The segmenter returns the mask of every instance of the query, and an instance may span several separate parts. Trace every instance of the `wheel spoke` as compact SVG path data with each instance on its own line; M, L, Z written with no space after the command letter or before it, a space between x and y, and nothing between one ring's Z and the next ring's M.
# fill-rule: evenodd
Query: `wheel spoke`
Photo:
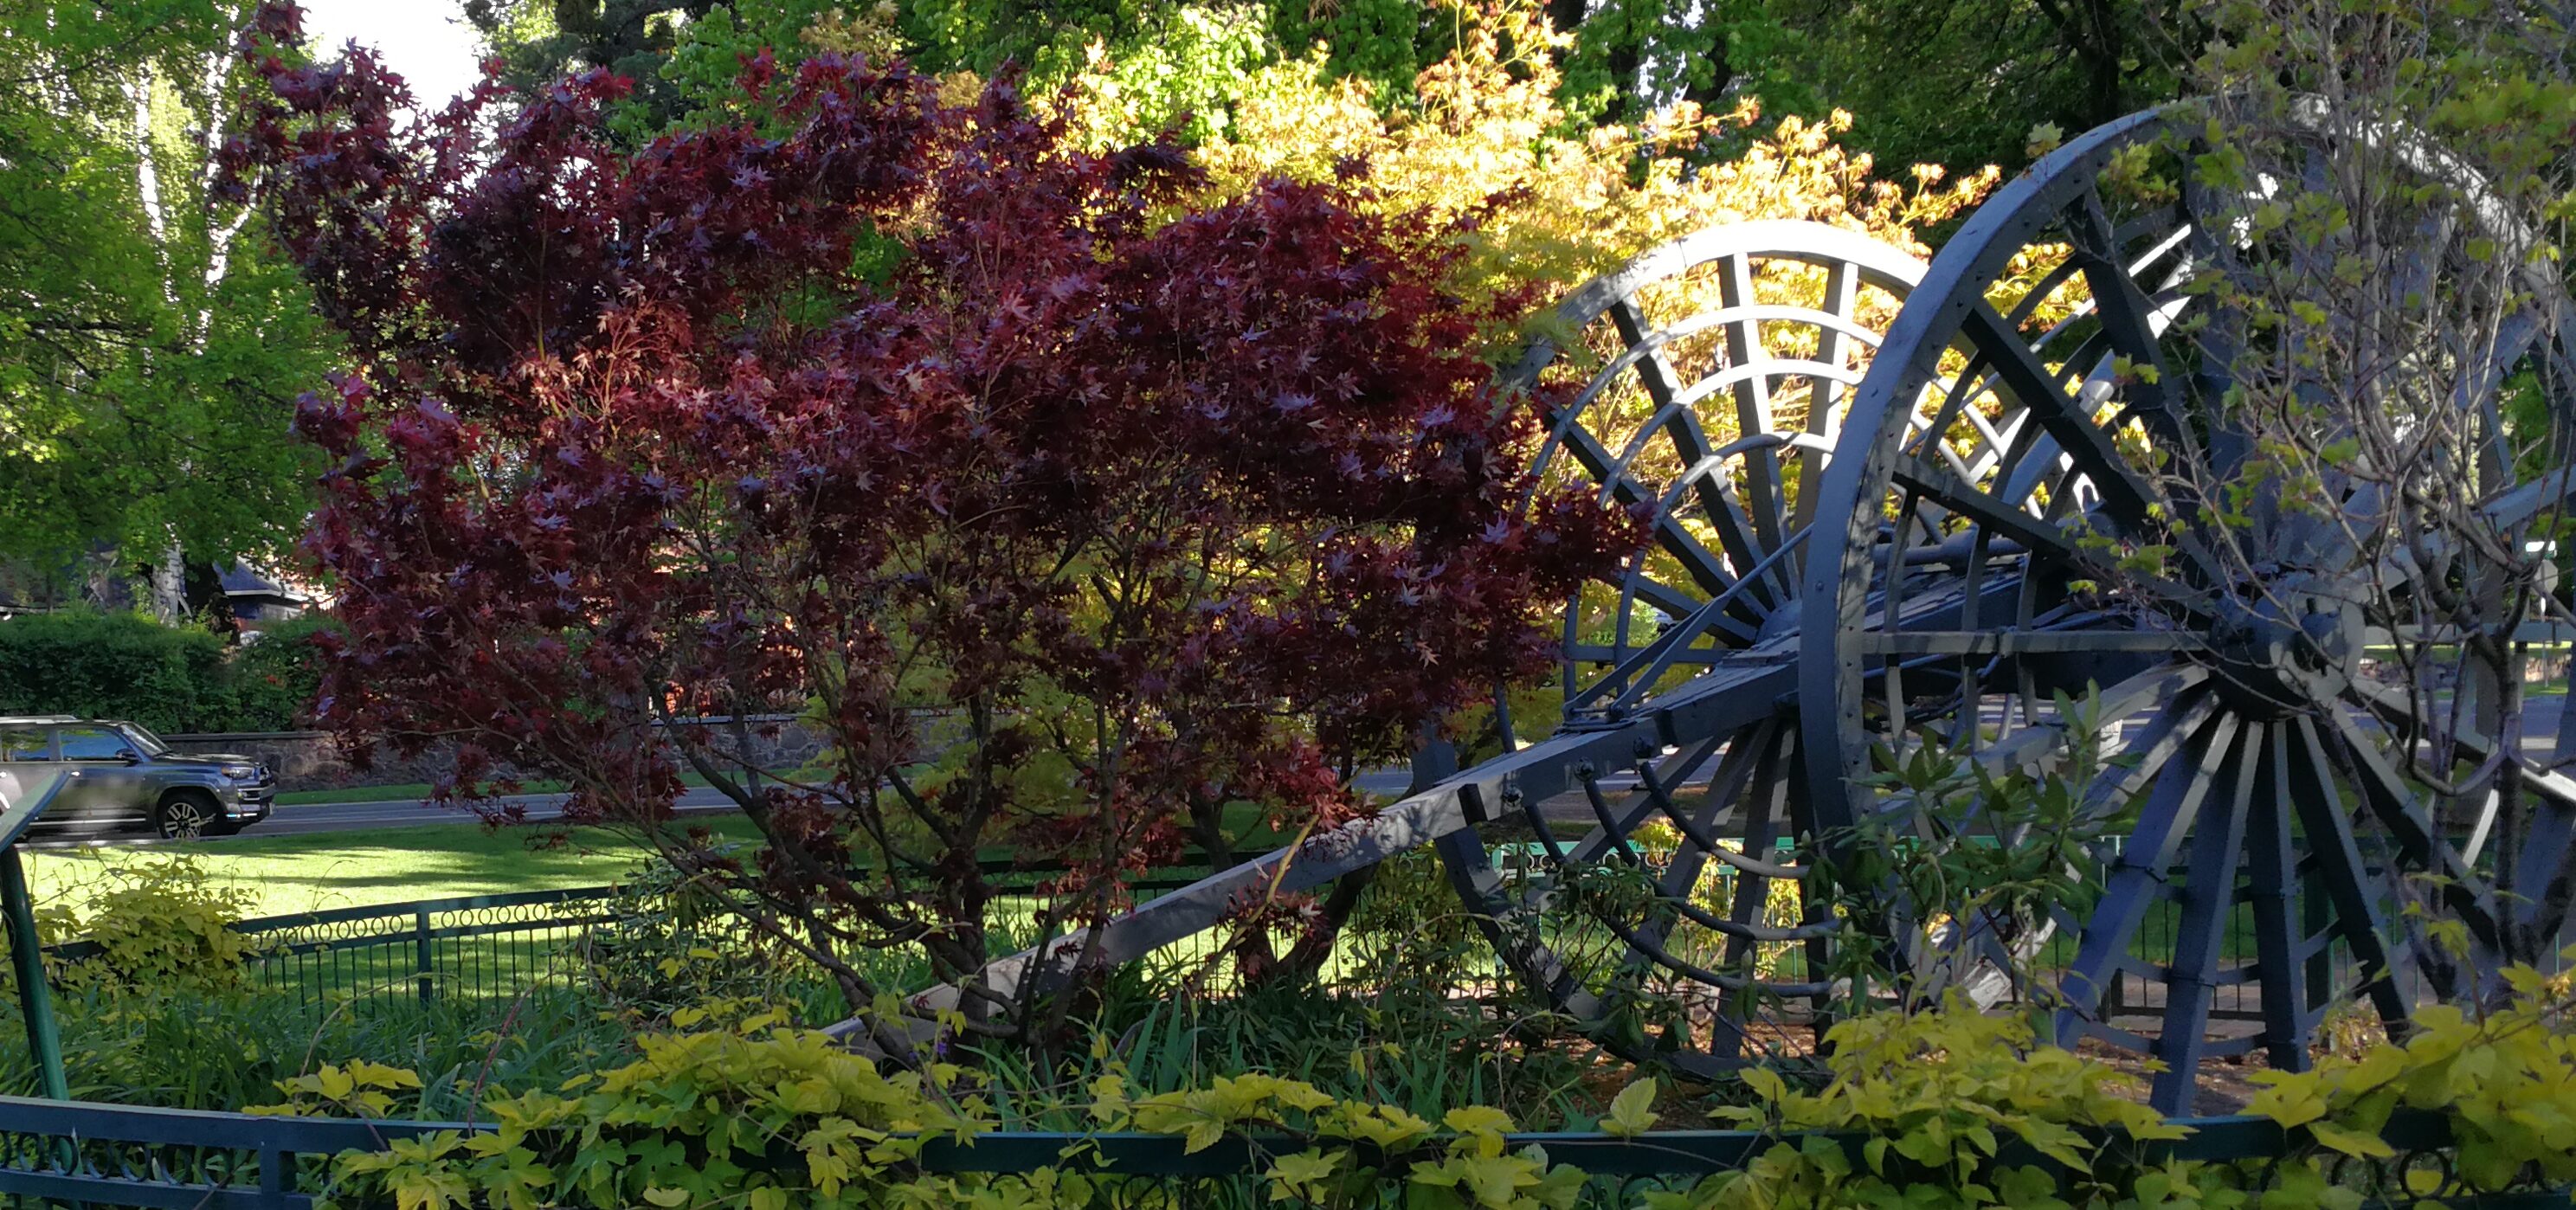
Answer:
M2246 853L2266 1044L2273 1069L2298 1072L2308 1068L2311 1031L2307 1006L2310 996L2295 913L2299 856L2291 826L2295 811L2289 790L2291 753L2296 740L2292 724L2277 724L2269 728L2260 751L2251 813L2246 822Z
M2115 816L2142 785L2175 758L2189 735L2217 708L2212 694L2203 687L2206 674L2189 682L2190 689L2177 690L2135 738L2122 747L2111 768L2126 764L2126 770L2098 778L2088 790L2082 818L2101 821Z
M1663 351L1661 342L1651 339L1653 333L1641 308L1631 296L1614 303L1608 311L1622 339L1632 347L1648 350L1635 363L1636 372L1650 399L1669 417L1666 427L1683 462L1695 461L1708 452L1707 442L1695 425L1696 415L1685 410L1675 415L1672 409L1682 389L1679 378Z
M2207 594L2146 570L2106 565L2101 558L2078 548L2072 535L2051 519L2037 517L2003 499L1970 487L1942 470L1933 468L1918 459L1900 461L1890 475L1895 484L2024 547L2035 557L2048 560L2059 566L2132 587L2161 601L2166 607L2196 615L2207 612Z
M2045 367L1990 306L1972 307L1964 330L1979 354L1994 367L1998 380L2008 395L2033 412L2034 417L2087 472L2121 521L2144 530L2160 494L2139 478L2110 441L2109 437L2062 387L2058 372Z
M1718 657L1693 646L1699 637L1726 620L1725 614L1736 607L1747 585L1765 573L1765 566L1758 566L1742 580L1660 634L1652 643L1627 658L1589 689L1569 696L1566 709L1590 708L1604 695L1611 696L1606 705L1617 707L1636 705L1674 665L1686 662L1705 662ZM1804 542L1809 531L1799 530L1782 550L1774 552L1769 562L1782 562ZM1753 634L1731 626L1730 632L1749 641Z
M1915 458L1901 461L1894 471L1895 484L1937 504L1950 513L1962 516L2040 556L2068 565L2081 566L2085 561L2069 535L2008 501L1994 497L1962 481L1948 469Z
M2168 1115L2193 1112L2196 1082L2227 921L2233 908L2248 811L2262 754L2271 734L2269 724L2249 723L2216 778L2213 797L2193 828L2190 862L2181 887L2182 917L2174 960L2166 980L2166 1006L2158 1055L2167 1065L2155 1078L2149 1102Z
M1781 864L1748 851L1739 853L1724 846L1706 823L1675 814L1674 821L1693 851L1716 860L1740 872L1771 881L1797 882L1806 876L1806 868ZM1757 762L1751 770L1752 801L1759 805L1767 828L1778 821L1777 798L1786 785L1780 774L1780 761L1786 749L1786 734L1777 730L1759 738L1749 747ZM1728 801L1744 794L1744 784L1733 785ZM1651 785L1660 785L1659 779L1651 772L1646 775Z
M2515 892L2507 909L2518 926L2553 937L2569 912L2570 879L2576 877L2576 779L2557 769L2518 768L2519 785L2536 809L2526 815L2518 842L2520 853L2512 868L2503 872ZM2424 729L2408 701L2392 691L2356 686L2353 695L2360 705L2383 724L2408 735ZM2488 736L2457 729L2448 737L2451 744L2472 761L2492 759L2496 745ZM2481 813L2480 832L2457 861L2464 867L2473 865L2494 805L2491 801ZM2574 710L2564 722L2576 722Z
M2363 730L2347 711L2332 708L2327 715L2336 742L2327 749L2350 780L2375 819L2391 834L2404 854L2433 876L2435 893L2470 930L2474 940L2492 954L2500 944L2485 882L2462 862L2457 852L2441 837L2402 776L2382 755L2375 739Z
M2314 721L2302 719L2295 724L2297 742L2286 763L2288 791L2316 857L2317 876L2333 907L2341 935L2352 951L2366 991L2393 1033L2401 1033L2412 1011L2395 983L2393 961L2386 947L2387 931L2377 909L2388 890L2366 865L2349 819L2329 779L2330 761Z
M1991 394L1997 382L1982 358L1972 356L1968 365L1943 391L1939 407L1929 415L1911 415L1906 434L1908 447L1919 455L1935 454L1963 479L1976 482L2007 460L2011 449L2026 439L2025 422L2030 414L2027 408L2009 409L1999 423L1971 404ZM1951 448L1951 439L1964 423L1970 441L1964 453Z
M1650 783L1630 792L1620 807L1611 806L1595 768L1587 763L1579 769L1577 777L1599 825L1566 859L1581 864L1591 864L1615 852L1619 861L1630 866L1642 866L1642 860L1628 839L1658 808L1671 815L1669 800L1657 801L1662 797ZM1675 756L1660 758L1670 767L1685 773L1712 758L1729 737L1717 734Z
M2103 998L2120 972L2143 915L2163 895L2178 849L2205 801L2218 772L2236 742L2239 723L2233 715L2221 713L2203 724L2191 737L2185 758L2171 763L2159 773L2134 831L2108 872L2106 890L2080 940L2077 957L2061 979L2056 1034L2061 1044L2070 1044L2079 1033L2098 1021Z
M1754 459L1747 462L1747 486L1755 532L1765 549L1779 550L1785 535L1778 528L1788 511L1783 485L1775 467ZM1733 384L1739 433L1767 433L1775 430L1768 374L1743 375ZM1770 360L1758 318L1725 325L1725 345L1730 367L1739 369L1757 367ZM1754 301L1752 268L1748 257L1736 256L1721 260L1719 284L1723 303L1730 307L1742 307Z
M1704 599L1650 577L1641 574L1629 577L1623 584L1623 592L1671 616L1688 616L1697 612ZM1742 637L1751 638L1751 632L1747 630L1739 632ZM1722 596L1726 589L1722 587L1715 591Z
M1787 599L1774 584L1755 574L1753 569L1772 565L1768 556L1779 548L1776 544L1768 544L1746 510L1734 484L1720 476L1705 476L1693 483L1693 494L1697 497L1703 515L1714 530L1735 574L1730 577L1730 582L1749 582L1749 603L1766 612L1775 610Z
M2502 531L2519 530L2545 512L2562 508L2576 498L2576 465L2552 470L2490 499L2480 507L2482 523Z
M1612 470L1617 461L1597 437L1567 417L1559 419L1560 445L1589 473L1602 481L1604 497L1625 506L1654 505L1658 494L1632 477ZM1721 558L1708 550L1669 513L1658 513L1652 526L1656 544L1681 563L1705 594L1722 592L1732 581Z
M2092 697L2098 711L2097 724L2121 720L2152 707L2158 709L2145 734L2145 744L2130 750L2146 754L2140 763L2141 775L2162 767L2179 735L2199 723L2199 714L2183 715L2184 706L2205 710L2205 695L2190 692L2206 680L2207 672L2195 663L2179 662L2160 666L2098 690ZM2036 721L1993 744L1979 754L1979 761L1997 773L2052 765L2063 756L2073 738L2068 732L2075 720L2054 716Z
M2180 458L2195 452L2183 425L2173 393L2179 382L2162 350L2158 308L2146 298L2124 264L2097 189L2087 189L2071 213L2075 260L2080 266L2094 298L2111 348L2134 366L2152 368L2152 375L2136 375L2129 388L2131 403L2126 413L2144 423L2154 441Z
M1766 749L1764 775L1772 781L1748 801L1744 832L1744 856L1768 858L1776 852L1777 830L1790 810L1788 798L1789 786L1782 770L1795 760L1786 753L1793 731ZM1770 881L1739 869L1729 910L1729 920L1746 925L1763 915L1768 905ZM1742 971L1759 959L1751 940L1738 937L1729 940L1724 960L1729 969ZM1754 1007L1749 994L1739 993L1731 999L1725 1020L1733 1021L1749 1017ZM1823 916L1813 900L1803 894L1802 923L1813 923ZM1810 975L1825 968L1813 959L1821 954L1822 937L1809 941ZM1725 1044L1739 1053L1743 1045L1740 1026Z
M1838 435L1836 420L1849 392L1839 375L1814 377L1806 432L1825 439L1828 446ZM1799 454L1799 481L1803 486L1794 503L1790 523L1801 532L1811 527L1815 516L1815 505L1824 469L1824 455L1819 448L1802 448ZM1838 263L1828 271L1823 307L1838 315L1848 316L1857 308L1859 273L1848 263ZM1818 325L1817 361L1839 370L1847 363L1844 325Z

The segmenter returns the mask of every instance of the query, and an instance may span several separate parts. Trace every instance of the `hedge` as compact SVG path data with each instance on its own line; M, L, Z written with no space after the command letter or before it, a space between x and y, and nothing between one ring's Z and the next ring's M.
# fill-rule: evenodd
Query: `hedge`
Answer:
M134 614L68 611L0 620L0 714L64 714L135 721L157 731L173 733L288 730L304 725L319 679L319 652L310 639L333 623L314 615L270 627L259 641L237 648L204 627L168 627Z

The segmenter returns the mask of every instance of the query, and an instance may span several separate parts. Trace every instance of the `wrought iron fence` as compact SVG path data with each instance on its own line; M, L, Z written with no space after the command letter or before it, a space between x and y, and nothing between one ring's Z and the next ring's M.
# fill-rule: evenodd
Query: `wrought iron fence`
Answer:
M231 926L261 942L247 967L255 986L317 1004L336 999L407 995L425 1001L452 995L504 996L514 994L544 976L588 931L617 918L618 887L592 887L451 898L345 908L250 919ZM77 961L98 953L95 944L79 940L50 948L58 959Z
M273 1207L310 1207L327 1174L327 1157L348 1150L382 1150L390 1141L448 1129L450 1124L289 1118L0 1096L0 1192L12 1206Z
M327 1190L331 1155L383 1149L393 1141L448 1130L471 1133L481 1128L465 1123L291 1118L0 1097L0 1194L10 1206L142 1206L301 1210ZM1051 1167L1086 1173L1105 1194L1104 1204L1146 1207L1253 1207L1271 1204L1266 1172L1276 1157L1304 1150L1307 1140L1285 1137L1232 1137L1194 1152L1172 1135L993 1132L966 1141L930 1140L919 1155L920 1171L1014 1175ZM1706 1175L1740 1169L1774 1146L1804 1137L1737 1131L1674 1131L1622 1138L1599 1134L1529 1133L1507 1136L1507 1147L1541 1146L1550 1161L1590 1173L1582 1204L1599 1207L1632 1206L1645 1190L1683 1190ZM2569 1205L2569 1194L2533 1174L2529 1187L2472 1195L2450 1174L2448 1122L2439 1116L2400 1112L2382 1133L2397 1153L2390 1159L2334 1165L2333 1179L2379 1205L2412 1206L2427 1200L2487 1210ZM2266 1189L2276 1162L2313 1146L2304 1133L2256 1117L2181 1119L2192 1133L2178 1141L2134 1143L2141 1166L2176 1158L2233 1163L2245 1189ZM2049 1165L2038 1154L2008 1140L1999 1163ZM1404 1182L1392 1175L1376 1188L1379 1205L1403 1205ZM1866 1135L1823 1135L1861 1161ZM2408 1172L2440 1172L2434 1188L2407 1189Z
M261 942L246 967L254 986L317 1006L357 1000L409 997L425 1003L442 998L505 998L517 995L580 958L580 943L600 928L632 918L636 902L615 885L435 899L245 919L231 927ZM48 947L50 957L76 962L100 953L94 942L74 941ZM1141 896L1188 884L1189 875L1170 872L1133 883ZM1007 870L1018 882L1044 876L1048 870Z
M540 979L589 930L616 918L616 888L599 887L458 898L257 919L236 926L267 943L251 968L259 986L314 1002L355 995L412 995L425 1002L443 996L507 996Z
M0 1204L307 1207L328 1182L328 1156L438 1130L475 1128L457 1123L300 1119L0 1097ZM235 927L266 940L252 966L257 984L319 1004L360 996L419 997L512 995L578 955L577 941L634 909L615 887L594 887L349 908L244 921ZM1194 1154L1171 1136L1002 1133L928 1145L921 1161L926 1170L1012 1174L1065 1163L1069 1148L1123 1192L1111 1204L1154 1206L1265 1206L1269 1157L1307 1145L1288 1139L1236 1139ZM1739 1132L1692 1131L1619 1139L1598 1135L1515 1135L1512 1146L1543 1145L1551 1161L1591 1172L1585 1205L1630 1206L1648 1189L1684 1189L1708 1173L1733 1169L1778 1138ZM2447 1130L2437 1118L2400 1118L2390 1129L2397 1160L2346 1167L2337 1178L2393 1206L2416 1203L2398 1183L2407 1170L2447 1172ZM2171 1151L2182 1158L2238 1161L2253 1188L2267 1180L2267 1163L2303 1141L2258 1118L2193 1119L2196 1133ZM2451 1201L2494 1208L2570 1204L2564 1190L2534 1190ZM2137 943L2145 961L2171 945L2171 927L2149 920ZM54 949L58 957L76 959L96 948L77 942ZM1400 1180L1383 1188L1385 1205L1403 1204ZM1187 882L1177 873L1149 889Z

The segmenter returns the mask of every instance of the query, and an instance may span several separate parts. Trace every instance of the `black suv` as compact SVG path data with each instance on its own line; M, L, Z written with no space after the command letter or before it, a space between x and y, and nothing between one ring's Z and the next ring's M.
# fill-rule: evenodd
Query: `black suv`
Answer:
M58 839L99 838L147 829L166 839L232 833L270 815L276 782L270 769L250 757L222 754L180 754L143 726L127 722L83 720L72 716L0 717L0 772L27 776L61 769L68 776L57 796L31 827L31 836Z

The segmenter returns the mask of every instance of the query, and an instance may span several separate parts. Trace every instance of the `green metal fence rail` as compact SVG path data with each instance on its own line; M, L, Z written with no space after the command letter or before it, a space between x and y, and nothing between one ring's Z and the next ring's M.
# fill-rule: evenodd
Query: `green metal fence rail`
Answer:
M231 927L263 942L246 966L254 985L316 1006L354 999L412 997L424 1002L444 997L509 997L517 994L558 970L557 963L577 955L577 943L595 929L620 921L620 887L605 886L445 898L245 919ZM49 957L76 962L100 953L93 942L73 941L46 947ZM1142 879L1130 884L1147 893L1187 885L1191 878L1175 874ZM1040 878L1051 871L1004 867L1002 871Z
M16 1206L67 1205L230 1208L309 1207L324 1175L325 1157L349 1150L380 1150L393 1140L455 1128L453 1124L289 1118L0 1096L0 1191Z
M232 927L264 942L246 966L254 985L316 1006L359 999L513 996L555 972L591 930L620 921L617 887L590 887L436 899L271 916L240 921ZM2135 948L2148 961L2170 956L2177 912L2165 911L2143 921ZM2213 990L2213 1018L2251 1015L2237 1003L2247 989L2232 983ZM77 961L99 953L94 943L76 940L46 948L58 960ZM2231 919L2227 944L2250 953L2250 923ZM1165 877L1139 881L1137 889L1148 894L1187 885L1186 877ZM2157 1012L2161 1003L2141 1003L2134 1011Z
M394 1140L447 1130L471 1133L484 1128L461 1123L290 1118L0 1097L0 1195L19 1206L65 1205L265 1209L308 1208L326 1188L329 1157L347 1150L381 1150ZM994 1132L963 1142L936 1138L923 1145L918 1167L929 1172L1009 1174L1056 1166L1116 1180L1160 1205L1263 1204L1266 1171L1274 1157L1303 1150L1309 1141L1290 1137L1231 1137L1194 1153L1175 1135ZM1739 1169L1785 1137L1740 1131L1677 1131L1622 1138L1599 1134L1527 1133L1507 1136L1508 1147L1543 1146L1551 1162L1590 1173L1586 1205L1628 1206L1646 1189L1682 1189L1708 1174ZM2193 1132L2183 1140L2133 1144L2142 1164L2171 1158L2242 1163L2249 1187L2261 1187L2269 1163L2306 1148L2305 1132L2255 1117L2181 1119ZM2383 1133L2398 1154L2385 1162L2343 1165L2336 1178L2381 1205L2416 1204L2397 1183L2405 1171L2436 1162L2451 1141L2446 1119L2433 1115L2400 1113ZM2436 1199L2487 1210L2570 1205L2568 1192L2536 1185L2525 1190ZM2047 1163L2035 1153L2008 1142L2001 1163ZM1827 1135L1859 1159L1867 1135ZM1404 1184L1399 1176L1381 1185L1384 1202L1400 1204Z
M246 968L254 985L319 1008L356 1000L468 998L505 999L517 995L580 959L579 943L594 930L623 920L617 886L602 886L445 898L245 919L232 927L264 942ZM2251 914L2240 909L2226 920L2221 977L2210 993L2212 1019L2248 1019L2257 1016L2253 986L2254 968ZM2144 913L2131 951L2148 966L2170 962L2178 940L2179 904L2167 903ZM2121 979L2112 987L2107 1006L2112 1016L2161 1014L2162 1000L2140 980ZM2338 947L2323 947L2310 959L2309 982L2321 990L2347 977L2347 955ZM1173 869L1133 883L1142 897L1188 885L1193 875ZM987 873L1032 881L1055 871L987 860ZM93 943L75 941L47 947L51 957L75 961L98 953Z
M412 996L425 1001L447 994L509 995L535 982L588 930L616 919L617 887L594 887L451 898L325 910L244 920L231 927L264 943L246 966L255 985L317 1004L336 997ZM99 952L93 942L77 941L49 947L58 960L79 961Z

